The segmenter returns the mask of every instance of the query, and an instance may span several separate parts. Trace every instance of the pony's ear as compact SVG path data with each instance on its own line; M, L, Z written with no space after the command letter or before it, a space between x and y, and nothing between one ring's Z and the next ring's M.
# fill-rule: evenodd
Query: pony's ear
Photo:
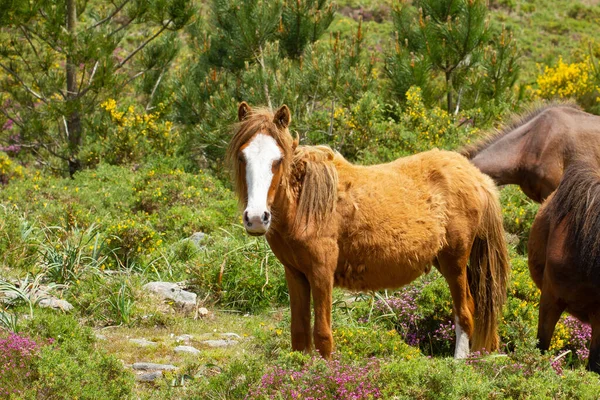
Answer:
M279 128L284 129L288 127L291 121L291 114L289 109L286 105L282 105L276 112L274 117L274 121L273 121Z
M247 117L250 113L251 111L251 107L244 101L240 103L238 109L238 120L241 121Z

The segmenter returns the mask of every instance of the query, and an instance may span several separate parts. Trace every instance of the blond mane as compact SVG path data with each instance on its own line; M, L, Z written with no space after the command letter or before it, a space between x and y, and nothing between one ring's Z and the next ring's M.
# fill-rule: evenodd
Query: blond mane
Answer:
M325 224L335 211L337 196L338 174L333 161L336 156L335 152L327 146L299 146L295 152L292 165L292 173L298 186L298 194L296 216L294 223L296 233L305 233L313 230L317 231ZM293 185L289 187L294 190Z

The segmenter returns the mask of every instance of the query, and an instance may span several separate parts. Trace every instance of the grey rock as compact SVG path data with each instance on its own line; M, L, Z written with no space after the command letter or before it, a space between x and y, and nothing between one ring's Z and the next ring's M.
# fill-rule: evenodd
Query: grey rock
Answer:
M229 340L220 339L216 340L206 340L202 342L205 345L209 347L216 348L220 348L225 347L232 346L238 343L236 340Z
M153 371L170 371L178 369L173 365L169 364L162 364L142 362L138 362L133 364L132 367L134 370Z
M99 333L95 333L95 335L96 339L102 341L106 341L107 339L107 337L106 336Z
M192 335L188 334L182 334L184 335L180 335L174 338L178 342L189 342L193 337Z
M201 353L200 350L197 349L191 346L178 346L173 350L177 353L184 353L196 355Z
M142 338L143 339L137 339L133 338L135 339L129 339L130 342L138 345L144 347L152 346L157 345L157 343L152 341L147 340Z
M200 317L204 317L209 315L209 313L208 309L204 307L200 307L197 312Z
M505 237L507 244L511 245L516 246L519 244L520 240L519 236L515 234L510 234L512 233L505 232Z
M195 232L187 239L190 241L199 249L204 249L205 247L202 243L205 239L206 238L206 234L202 232Z
M143 286L144 290L157 294L166 300L171 300L175 302L175 304L187 311L195 310L197 295L194 293L183 290L178 284L167 282L150 282Z
M220 336L226 339L241 339L241 336L235 333L229 332L225 333L222 333Z
M38 303L38 306L42 308L48 308L59 309L65 311L70 311L75 307L65 300L58 299L53 297L49 297L41 299Z
M6 292L3 294L2 301L2 302L6 304L10 304L20 298L18 294L14 292Z
M158 370L160 371L154 371L141 374L136 376L136 380L140 382L152 382L162 377L163 375L162 371Z

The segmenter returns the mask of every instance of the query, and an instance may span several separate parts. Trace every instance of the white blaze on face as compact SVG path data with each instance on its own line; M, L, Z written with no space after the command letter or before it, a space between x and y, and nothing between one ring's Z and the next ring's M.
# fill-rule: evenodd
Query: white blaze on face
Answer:
M267 205L267 199L268 193L273 177L272 167L274 162L282 158L282 153L273 137L263 134L259 134L254 137L246 148L242 151L246 162L246 182L248 190L248 200L247 207L244 213L244 223L246 228L249 232L262 233L266 232L270 222L270 212Z

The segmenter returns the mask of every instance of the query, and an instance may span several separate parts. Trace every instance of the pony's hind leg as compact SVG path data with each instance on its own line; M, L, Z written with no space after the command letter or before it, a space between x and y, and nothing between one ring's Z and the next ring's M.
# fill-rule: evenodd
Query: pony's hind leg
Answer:
M542 351L546 351L550 348L551 339L555 329L555 327L562 313L567 306L555 296L552 291L548 282L548 278L544 278L541 291L537 339L538 341L537 347Z
M470 346L469 342L474 330L474 323L473 316L475 309L474 303L469 288L467 276L467 265L468 253L463 253L459 258L451 254L440 254L438 257L439 268L442 274L448 283L453 301L454 312L455 316L456 344L454 358L459 359L465 358L469 355Z
M311 347L311 340L310 286L308 281L303 273L293 268L285 266L285 274L290 298L291 318L291 333L292 349L295 351L310 351Z
M593 314L591 319L592 331L592 338L590 347L590 351L587 369L594 372L600 374L600 312Z

